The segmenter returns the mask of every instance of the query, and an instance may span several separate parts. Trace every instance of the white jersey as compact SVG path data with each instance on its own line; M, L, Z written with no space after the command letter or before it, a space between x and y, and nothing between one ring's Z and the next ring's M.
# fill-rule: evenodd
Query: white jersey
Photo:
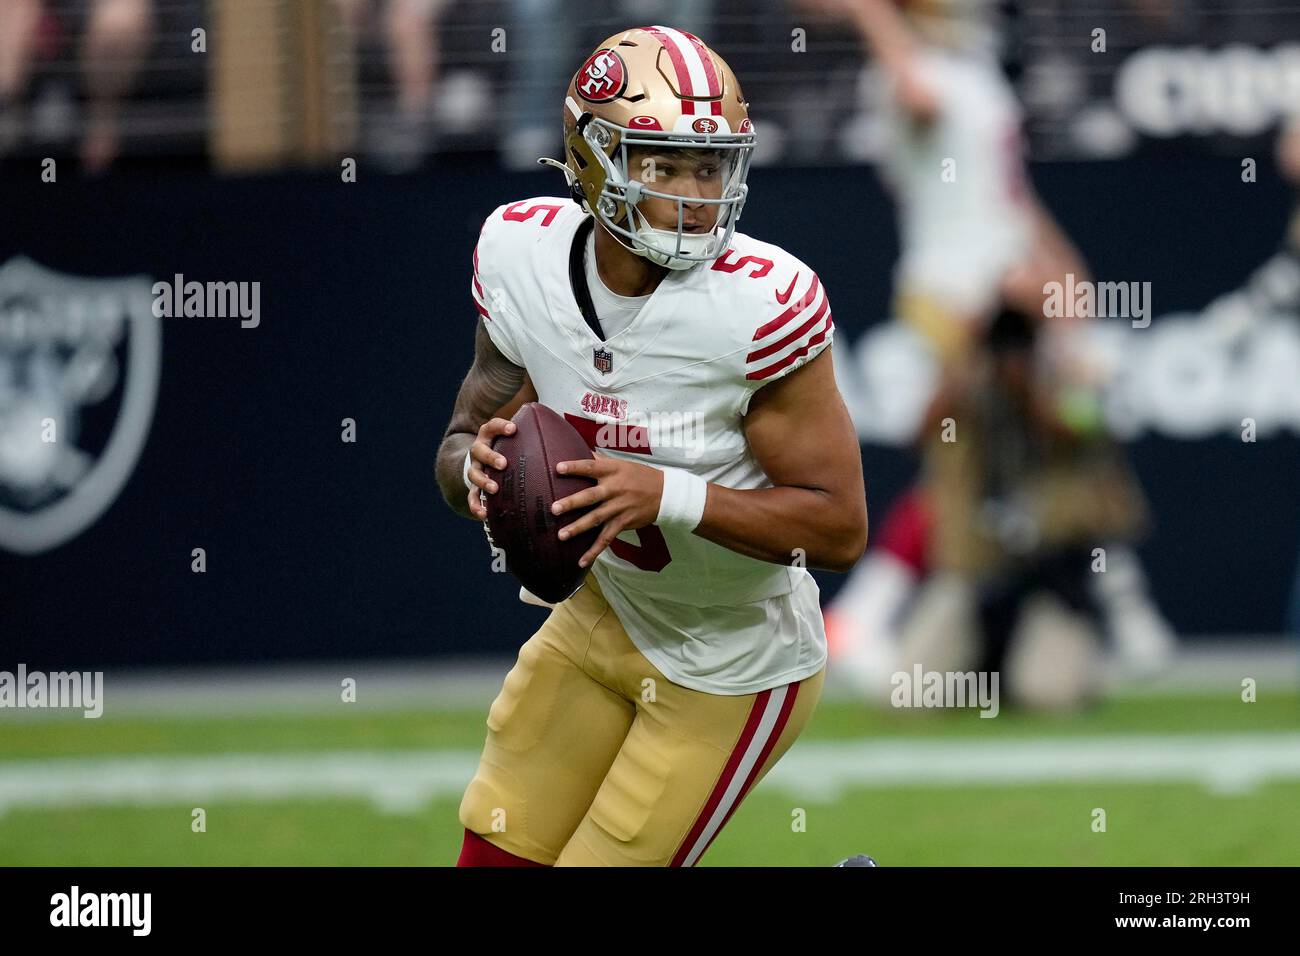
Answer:
M686 470L712 483L739 489L772 487L745 440L741 423L755 391L809 361L832 343L833 325L827 295L811 268L779 248L735 232L729 249L718 260L667 274L628 327L603 342L584 321L569 280L570 251L577 229L588 215L569 198L541 197L501 206L486 219L474 256L473 296L492 341L508 360L527 369L540 401L564 417L605 455ZM805 567L779 565L747 557L686 531L651 526L623 534L599 556L591 571L632 641L670 680L690 688L722 695L749 694L812 676L825 665L826 645L817 584Z
M916 73L939 100L939 115L931 126L918 130L897 105L889 114L889 144L883 172L898 201L902 252L895 278L898 286L944 303L959 312L978 313L994 305L1005 272L1028 256L1033 229L1021 134L1022 114L1014 93L995 59L932 46L917 49Z

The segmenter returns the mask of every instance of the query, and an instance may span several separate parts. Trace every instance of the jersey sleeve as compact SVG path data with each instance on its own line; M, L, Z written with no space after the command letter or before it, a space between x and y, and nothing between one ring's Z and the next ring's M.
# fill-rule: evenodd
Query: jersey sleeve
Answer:
M495 346L507 360L521 367L525 366L522 352L516 339L515 320L509 309L502 267L509 260L495 231L502 214L500 207L486 219L473 253L473 271L470 291L478 314L482 318L489 336Z
M813 359L831 344L834 328L828 296L817 275L807 268L799 268L791 280L783 303L781 293L777 293L775 305L769 302L763 319L754 329L744 363L745 379L750 398L760 388L787 375ZM742 413L749 407L747 399Z

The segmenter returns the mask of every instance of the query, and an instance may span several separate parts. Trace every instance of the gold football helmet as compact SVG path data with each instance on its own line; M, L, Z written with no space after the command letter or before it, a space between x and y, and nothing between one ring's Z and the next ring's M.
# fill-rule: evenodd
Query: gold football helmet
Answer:
M565 172L574 199L590 212L628 249L670 269L684 269L716 258L726 250L747 196L746 180L756 137L738 80L725 61L692 34L660 25L629 30L606 39L586 60L570 82L563 106L565 161L539 160ZM721 195L717 198L685 197L653 189L654 169L629 169L628 150L637 146L716 151L720 156ZM677 202L676 230L654 229L636 206L647 195ZM721 206L713 231L702 234L683 232L683 203Z

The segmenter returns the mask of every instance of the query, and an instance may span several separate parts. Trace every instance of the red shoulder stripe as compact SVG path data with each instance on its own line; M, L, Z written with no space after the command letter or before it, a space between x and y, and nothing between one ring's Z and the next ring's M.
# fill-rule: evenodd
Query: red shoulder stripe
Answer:
M748 354L745 362L752 362L765 358L778 352L811 330L826 314L830 304L824 297L821 305L807 321L779 340Z
M753 337L752 341L758 341L780 328L812 304L819 288L819 280L815 272L809 287L805 293L788 308L779 315L758 328Z
M809 340L805 345L765 368L747 373L746 378L750 380L757 380L766 378L780 371L798 359L804 356L825 339L833 325L829 313L825 322L825 327Z

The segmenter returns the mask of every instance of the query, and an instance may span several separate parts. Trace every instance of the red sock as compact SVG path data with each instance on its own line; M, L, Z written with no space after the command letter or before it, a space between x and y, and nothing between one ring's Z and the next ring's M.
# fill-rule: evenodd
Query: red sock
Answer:
M547 865L517 856L495 846L477 834L467 829L457 866L462 867L543 867Z

